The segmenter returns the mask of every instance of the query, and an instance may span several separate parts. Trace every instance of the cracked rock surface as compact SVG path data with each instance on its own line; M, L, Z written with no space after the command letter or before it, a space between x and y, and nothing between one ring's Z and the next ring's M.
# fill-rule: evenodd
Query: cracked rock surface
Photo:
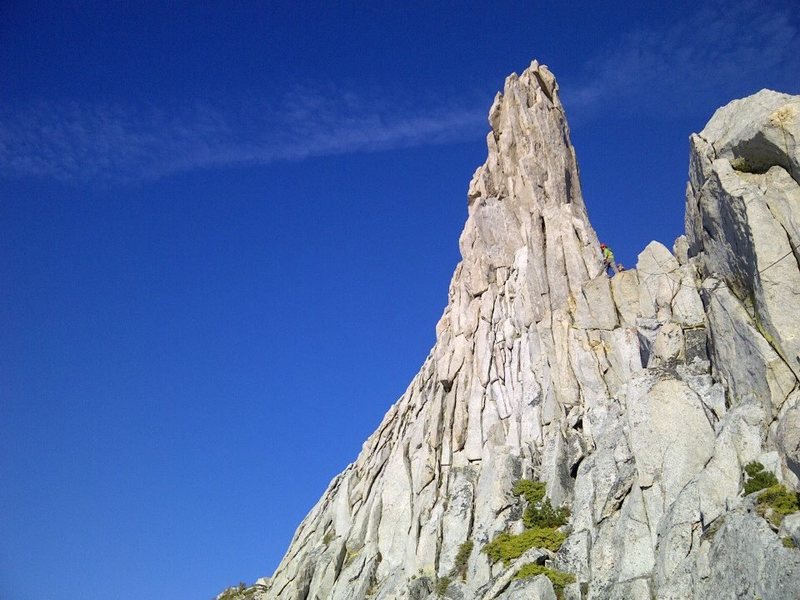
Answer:
M606 277L597 238L588 218L557 83L547 68L534 61L521 75L511 74L489 110L488 159L474 174L468 193L468 218L460 239L462 260L455 269L434 348L401 398L392 406L355 461L337 476L299 527L283 560L259 595L270 600L404 600L520 598L637 599L735 598L796 599L800 589L800 551L784 547L776 532L743 495L743 466L758 460L783 484L796 491L800 474L800 182L800 98L764 91L718 110L701 134L692 135L685 234L675 242L674 252L654 241L640 253L636 269ZM521 477L544 482L551 504L571 507L566 540L557 553L535 548L508 564L492 564L481 548L499 533L521 531L521 505L511 488ZM572 574L576 582L556 591L547 576L512 580L521 564L535 562ZM453 576L458 551L467 540L475 543L460 576ZM435 587L446 577L453 579L443 592Z

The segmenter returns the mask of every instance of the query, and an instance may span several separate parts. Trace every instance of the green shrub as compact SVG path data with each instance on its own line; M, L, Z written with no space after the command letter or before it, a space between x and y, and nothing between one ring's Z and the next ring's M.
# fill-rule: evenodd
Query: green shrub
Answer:
M771 487L777 484L778 482L776 478L771 472L765 471L759 473L750 479L745 484L745 494L747 495L763 489Z
M565 523L569 515L568 509L564 508L553 509L549 499L545 498L547 484L525 479L521 479L514 484L512 491L515 495L523 497L528 504L523 516L524 531L518 535L512 535L504 532L499 534L482 549L489 557L492 562L502 561L506 564L519 557L530 548L545 548L554 552L558 550L567 536L556 529Z
M452 575L461 577L462 579L466 579L466 572L468 560L472 552L474 545L474 541L468 540L462 543L455 558L455 563L452 571Z
M557 595L560 597L565 586L575 582L575 577L571 574L533 563L528 563L521 568L513 578L520 579L541 575L545 575L550 580L554 587Z
M782 542L784 547L791 549L795 549L798 547L795 543L793 538L788 536L783 538Z
M788 489L783 485L778 484L770 487L763 491L758 497L757 502L760 513L768 518L772 525L779 526L784 516L800 511L800 494Z
M745 466L744 470L748 477L744 489L746 496L757 491L771 487L778 483L776 477L770 472L764 470L764 466L760 463L754 461Z
M754 461L747 464L744 468L745 473L750 477L752 477L764 470L764 465L757 461Z
M436 595L440 597L444 596L447 591L448 587L450 586L451 580L449 577L445 576L438 579L435 588Z
M332 531L328 531L324 536L322 541L325 546L329 545L334 538L334 535Z
M523 524L527 529L549 527L559 527L565 524L570 514L566 507L554 508L549 499L545 498L546 488L546 483L523 479L516 482L512 490L515 495L523 497L528 503L523 515Z
M523 522L526 528L545 527L559 527L565 524L570 514L569 508L561 507L557 509L553 508L549 499L545 499L536 504L532 504L527 507L523 516Z
M512 491L515 495L524 497L528 503L533 504L537 503L544 498L546 491L546 484L543 482L538 482L525 479L521 479L514 484Z
M554 528L534 528L523 531L520 535L513 535L506 533L500 533L490 542L484 546L483 550L489 557L492 562L502 561L506 564L519 557L530 548L544 548L555 552L560 548L566 538L565 534Z

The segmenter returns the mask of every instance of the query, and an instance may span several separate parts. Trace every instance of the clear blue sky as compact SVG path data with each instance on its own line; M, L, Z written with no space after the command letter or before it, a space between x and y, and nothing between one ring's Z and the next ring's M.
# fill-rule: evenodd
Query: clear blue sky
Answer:
M444 3L418 2L221 2L213 9L191 2L37 2L6 0L0 5L0 515L0 597L5 600L208 599L228 585L271 574L297 526L334 476L352 461L391 403L399 397L428 353L456 262L470 176L485 157L486 113L505 76L539 58L559 77L581 170L584 193L594 226L627 266L651 238L670 245L682 228L689 134L702 128L716 107L764 87L800 94L800 12L795 2L656 3L538 2Z

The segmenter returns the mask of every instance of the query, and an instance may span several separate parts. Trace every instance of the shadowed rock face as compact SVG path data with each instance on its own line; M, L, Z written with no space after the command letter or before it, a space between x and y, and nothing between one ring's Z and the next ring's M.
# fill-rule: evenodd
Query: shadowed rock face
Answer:
M562 592L567 597L636 599L710 597L795 598L800 585L800 552L784 547L765 519L747 512L753 499L742 499L743 466L758 459L786 485L797 488L800 471L800 250L800 196L797 140L800 136L800 99L765 91L719 110L701 134L693 136L686 218L688 235L677 240L674 254L655 241L642 251L636 268L609 279L603 272L598 242L587 216L557 83L547 68L535 62L521 75L511 75L489 111L488 159L474 174L468 193L468 218L460 240L462 259L454 273L434 348L403 396L391 408L354 463L337 477L298 529L283 562L257 597L285 600L433 599L444 577L451 576L447 598L556 598L549 578L511 579L523 563L542 562L576 577ZM522 530L520 501L510 490L521 477L545 482L551 503L571 507L567 539L557 552L534 548L507 564L492 564L480 549L500 532ZM466 540L475 544L464 566L456 569L456 556Z

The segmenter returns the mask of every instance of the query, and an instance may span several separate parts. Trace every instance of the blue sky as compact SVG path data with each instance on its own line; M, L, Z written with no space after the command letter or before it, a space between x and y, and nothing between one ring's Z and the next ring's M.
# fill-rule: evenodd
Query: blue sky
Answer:
M208 599L228 585L271 574L298 524L334 476L351 461L428 354L458 254L457 239L466 216L466 189L474 169L485 160L486 112L508 73L524 69L534 57L549 65L559 79L579 161L585 197L594 226L627 266L651 238L669 245L682 229L689 134L702 128L717 106L765 87L800 94L800 12L789 2L624 4L511 2L467 3L244 2L221 3L23 2L8 0L0 5L0 457L0 597L11 600Z

